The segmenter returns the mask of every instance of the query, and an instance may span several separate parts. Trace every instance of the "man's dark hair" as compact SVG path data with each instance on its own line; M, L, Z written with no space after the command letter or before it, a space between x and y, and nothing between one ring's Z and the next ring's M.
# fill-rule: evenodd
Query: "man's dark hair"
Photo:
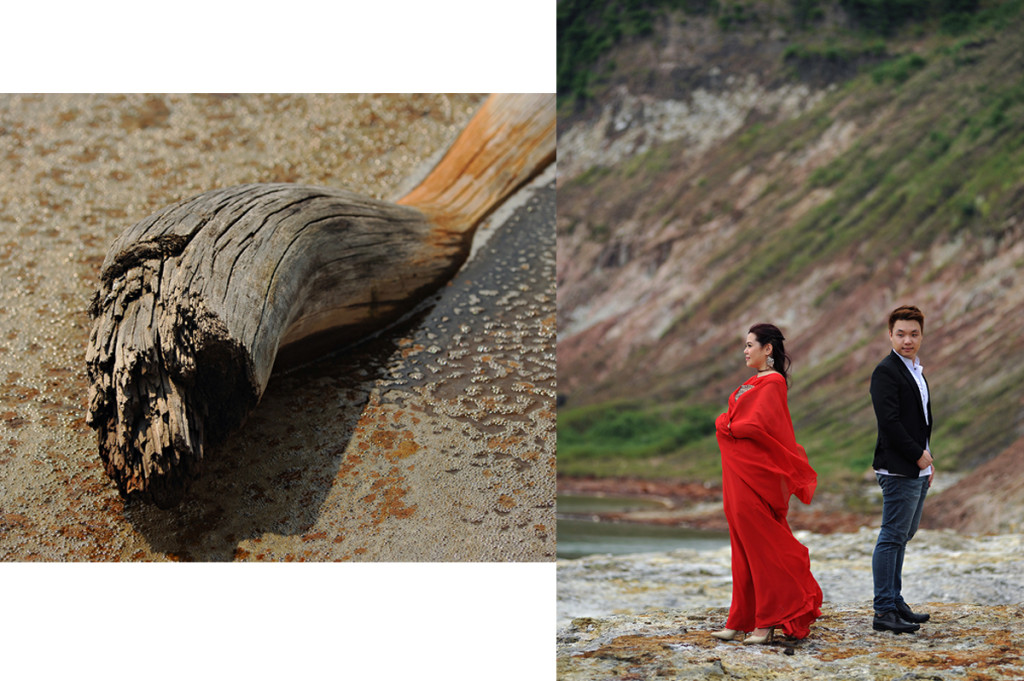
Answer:
M888 323L889 332L891 333L896 322L900 320L917 321L921 328L921 333L924 334L924 316L920 309L915 306L905 306L897 307L890 315Z

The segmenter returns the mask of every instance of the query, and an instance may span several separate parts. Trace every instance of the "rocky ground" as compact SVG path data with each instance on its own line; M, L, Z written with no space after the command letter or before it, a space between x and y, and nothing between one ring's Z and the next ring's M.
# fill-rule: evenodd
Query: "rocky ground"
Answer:
M930 603L926 605L934 620L917 633L897 636L887 632L873 632L870 627L870 608L862 605L826 604L811 636L800 642L784 640L772 645L747 646L734 642L719 642L707 633L721 626L728 608L701 608L678 612L658 612L639 617L619 616L599 619L581 618L559 634L558 678L564 681L599 679L784 679L788 681L851 680L1007 680L1023 678L1024 666L1021 656L1024 634L1019 624L1024 605L991 606Z
M598 556L558 562L558 674L560 679L741 678L752 679L1020 679L1024 671L1021 650L1024 634L1020 624L1024 609L1024 538L1020 535L962 536L950 531L921 531L908 548L904 572L904 593L916 609L932 612L932 620L918 634L898 636L871 631L871 554L876 534L865 528L859 532L825 535L797 532L798 538L811 549L812 569L824 592L823 614L804 641L752 647L712 639L708 633L724 626L731 595L729 549L612 557Z

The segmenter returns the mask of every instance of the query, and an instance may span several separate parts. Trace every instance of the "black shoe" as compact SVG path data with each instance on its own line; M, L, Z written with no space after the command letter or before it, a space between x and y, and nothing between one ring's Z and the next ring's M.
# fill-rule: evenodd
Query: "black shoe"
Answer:
M901 619L896 610L883 613L875 613L873 621L873 629L877 631L892 631L897 634L902 633L910 633L918 631L921 628L919 624L907 622Z
M930 614L924 613L920 614L914 613L906 603L896 603L896 611L901 619L907 622L914 623L922 623L927 622L930 618Z

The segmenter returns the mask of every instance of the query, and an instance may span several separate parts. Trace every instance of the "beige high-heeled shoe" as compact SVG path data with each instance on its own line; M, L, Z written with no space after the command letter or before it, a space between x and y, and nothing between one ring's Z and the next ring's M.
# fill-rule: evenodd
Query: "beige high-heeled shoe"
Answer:
M770 627L766 635L760 636L747 636L742 643L752 645L757 644L772 643L774 640L775 627Z
M745 632L731 629L725 629L720 631L712 632L711 636L721 640L735 640L743 638L745 636Z

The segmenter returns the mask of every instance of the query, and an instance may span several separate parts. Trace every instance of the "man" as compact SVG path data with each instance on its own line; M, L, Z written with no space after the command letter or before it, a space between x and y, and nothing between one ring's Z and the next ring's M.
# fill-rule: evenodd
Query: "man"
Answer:
M877 365L871 377L870 392L877 421L878 435L873 464L883 496L882 522L872 560L874 587L874 631L916 632L930 615L914 613L904 600L901 592L903 563L906 545L916 532L921 518L924 500L931 483L934 472L929 440L932 427L930 393L918 356L924 333L924 315L916 306L901 306L890 314L888 325L892 351Z

